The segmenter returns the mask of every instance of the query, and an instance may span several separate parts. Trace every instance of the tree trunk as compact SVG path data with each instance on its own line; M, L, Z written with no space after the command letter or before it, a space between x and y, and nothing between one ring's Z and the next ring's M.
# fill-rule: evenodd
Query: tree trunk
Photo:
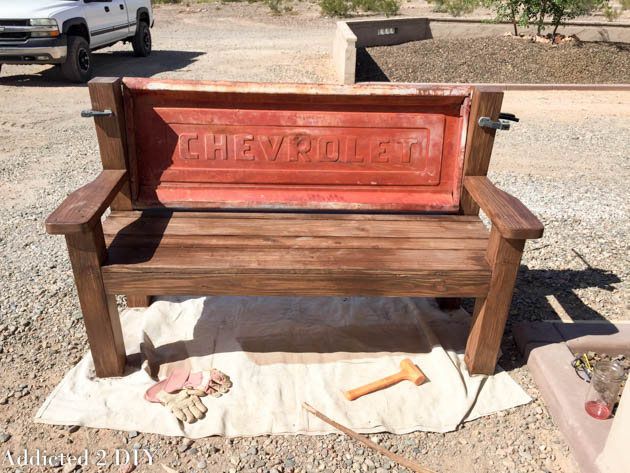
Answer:
M544 28L544 22L546 15L547 1L543 1L539 15L539 17L537 27L537 33L539 36Z

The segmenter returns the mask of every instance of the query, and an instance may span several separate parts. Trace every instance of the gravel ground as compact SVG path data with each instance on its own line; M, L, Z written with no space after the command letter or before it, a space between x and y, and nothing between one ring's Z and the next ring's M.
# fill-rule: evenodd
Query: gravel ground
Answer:
M319 471L335 473L405 471L351 440L338 435L227 439L211 438L193 442L163 436L95 429L33 424L34 413L61 378L86 353L87 343L63 238L44 234L43 221L66 195L98 174L100 165L92 121L77 119L79 111L89 103L87 89L49 80L55 75L46 68L12 68L3 70L0 80L0 265L0 362L4 367L0 389L0 454L5 462L5 451L40 450L54 453L108 452L107 465L99 471L124 471L111 463L115 448L152 451L154 464L164 464L178 471L284 473ZM559 318L551 303L555 299L573 319L630 320L628 240L629 164L626 150L630 119L630 95L619 93L586 93L578 96L568 93L513 92L506 95L503 110L517 114L523 120L509 132L498 134L490 175L503 188L521 198L546 223L545 237L527 244L509 321ZM114 75L123 67L132 74L166 77L218 78L239 76L251 80L317 80L332 74L329 63L321 60L334 30L334 22L316 18L307 7L302 17L278 18L238 5L225 5L216 11L179 13L179 8L159 8L154 35L165 53L138 64L122 46L98 54L97 63ZM376 434L376 441L439 472L491 472L578 473L564 440L554 424L514 344L509 327L503 340L501 364L534 399L531 404L466 423L453 433ZM290 52L302 67L273 67L265 62L287 54L291 41L310 36ZM169 50L204 52L194 62L161 64ZM253 44L242 45L233 35L241 26L265 46L259 47L260 62L254 63ZM221 39L212 51L203 50L204 27L210 14L217 25L212 34ZM136 471L162 471L143 462ZM254 21L246 12L261 13ZM240 68L239 62L253 66ZM12 471L5 463L2 471Z
M567 83L630 83L630 45L621 43L571 42L554 45L539 43L508 37L486 37L471 39L441 39L416 41L394 46L362 48L357 52L357 81L432 82Z

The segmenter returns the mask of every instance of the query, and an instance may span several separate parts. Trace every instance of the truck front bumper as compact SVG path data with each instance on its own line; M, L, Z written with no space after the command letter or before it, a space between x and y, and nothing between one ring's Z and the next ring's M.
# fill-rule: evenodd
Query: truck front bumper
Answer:
M67 54L67 39L65 35L62 35L57 38L52 39L44 38L34 38L21 42L13 44L4 41L0 42L0 64L60 64L65 62Z

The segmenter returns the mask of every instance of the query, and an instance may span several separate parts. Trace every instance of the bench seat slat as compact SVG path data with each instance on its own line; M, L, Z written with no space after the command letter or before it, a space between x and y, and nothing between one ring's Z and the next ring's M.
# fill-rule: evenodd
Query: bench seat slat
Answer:
M327 274L294 274L289 272L248 274L211 273L159 272L148 274L140 272L122 272L104 271L103 276L106 291L111 294L184 295L196 296L205 295L228 296L241 296L245 294L255 296L281 296L292 295L315 296L374 296L397 297L481 297L487 295L489 286L489 273L478 271L450 271L446 272L428 271L411 274L390 275L361 273Z
M225 236L261 236L276 237L285 236L386 238L395 237L418 238L476 238L487 239L487 232L480 220L455 220L430 218L410 220L376 220L314 219L285 219L282 215L275 219L257 219L197 217L181 218L152 217L146 218L114 216L108 219L104 226L104 233L108 235L121 234L138 234L156 235L166 234L171 235L204 236L218 235Z
M203 273L208 271L234 273L245 273L282 271L300 273L338 273L350 271L361 271L392 274L399 274L430 270L441 271L455 270L468 271L483 271L488 269L484 250L429 250L385 249L308 249L249 248L179 248L158 246L157 248L140 248L110 247L106 264L102 271L171 272Z
M360 248L385 249L383 248L424 250L433 249L486 250L488 243L487 239L477 238L464 239L460 238L377 238L355 237L319 237L297 236L288 237L264 236L224 236L220 235L200 236L172 235L168 233L164 235L128 234L117 235L109 234L104 236L107 246L124 247L160 246L165 247L194 248L281 248L287 249L298 248Z
M289 293L308 295L362 295L417 296L454 295L474 297L487 293L490 275L486 254L489 234L478 217L443 215L422 216L358 215L359 219L344 215L293 215L253 214L212 214L176 212L169 216L152 216L136 212L116 212L103 225L109 255L102 271L105 285L109 293L160 294L285 295Z

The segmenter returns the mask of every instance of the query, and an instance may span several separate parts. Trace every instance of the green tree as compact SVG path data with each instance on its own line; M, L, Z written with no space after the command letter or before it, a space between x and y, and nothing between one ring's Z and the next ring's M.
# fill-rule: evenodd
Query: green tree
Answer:
M513 26L515 35L518 35L518 26L528 26L531 18L528 16L528 12L525 7L525 3L532 0L483 0L483 6L492 9L495 13L495 21L509 21Z
M553 29L552 35L555 36L560 25L565 23L568 20L573 19L579 16L586 15L598 10L602 9L604 5L608 3L608 0L550 0L548 3L548 13L551 18Z

